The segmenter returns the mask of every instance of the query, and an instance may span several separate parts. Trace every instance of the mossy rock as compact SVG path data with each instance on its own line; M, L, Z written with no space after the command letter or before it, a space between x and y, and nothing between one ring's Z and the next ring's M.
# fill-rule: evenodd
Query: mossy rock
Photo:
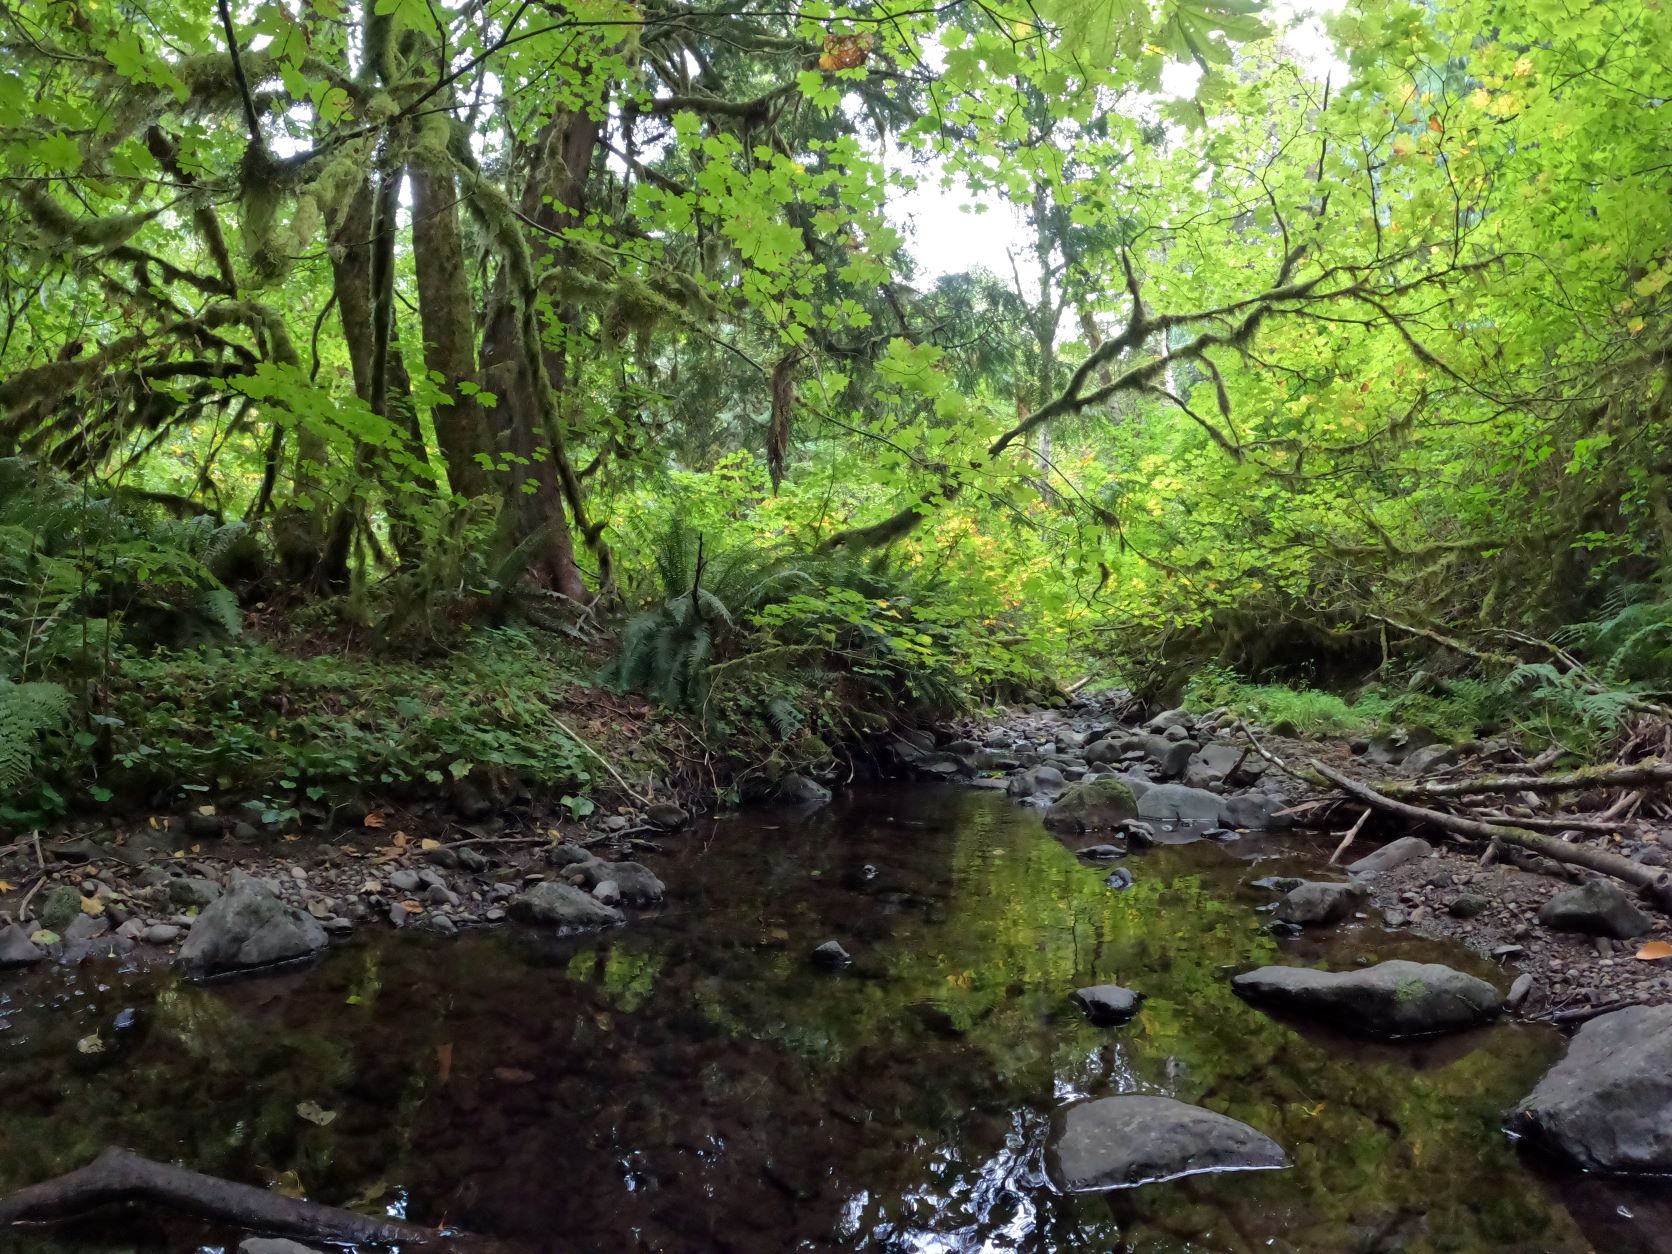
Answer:
M1131 787L1121 780L1102 779L1075 784L1065 791L1045 814L1045 826L1056 831L1091 831L1111 829L1138 816L1137 802Z

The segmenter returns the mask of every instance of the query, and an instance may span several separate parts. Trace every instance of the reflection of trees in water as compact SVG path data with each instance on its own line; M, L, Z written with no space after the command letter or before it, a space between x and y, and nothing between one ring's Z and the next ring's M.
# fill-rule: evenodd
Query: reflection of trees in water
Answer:
M9 1102L0 1117L0 1173L12 1184L74 1166L108 1140L247 1180L289 1171L325 1201L403 1189L409 1213L577 1249L786 1250L800 1242L911 1249L971 1248L1008 1233L1017 1247L1469 1251L1583 1248L1568 1221L1517 1165L1497 1130L1498 1112L1525 1091L1546 1059L1546 1037L1496 1029L1472 1047L1366 1048L1295 1029L1249 1008L1230 992L1228 975L1278 954L1247 899L1232 890L1244 870L1213 846L1158 850L1128 861L1137 883L1115 893L1025 813L985 794L882 791L799 820L764 814L685 838L667 859L676 897L661 916L601 937L557 941L520 933L445 943L377 936L336 953L313 973L201 989L158 977L146 1036L102 1072L67 1072L73 1042L123 991L89 996L85 1010L37 1016L27 1049L5 1044ZM1261 1127L1293 1151L1292 1171L1190 1180L1102 1197L1060 1198L1043 1181L1051 1111L1069 1100L1138 1088L1170 1092ZM1087 1026L1064 1000L1074 986L1122 981L1148 994L1138 1020L1114 1031ZM809 967L807 949L834 935L856 954L855 968L836 977ZM323 1129L295 1116L302 1100L339 1112Z

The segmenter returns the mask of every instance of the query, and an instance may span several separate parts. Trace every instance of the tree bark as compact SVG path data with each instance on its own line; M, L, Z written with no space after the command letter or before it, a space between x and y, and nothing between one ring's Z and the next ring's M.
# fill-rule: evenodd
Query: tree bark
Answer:
M137 1201L156 1202L255 1232L336 1245L369 1245L485 1252L498 1248L494 1244L391 1218L369 1216L210 1176L178 1166L157 1162L114 1146L103 1151L92 1163L50 1180L24 1188L0 1200L0 1225L45 1224L72 1218L100 1206Z
M413 165L408 170L413 196L413 248L426 369L436 375L450 399L433 407L432 416L436 439L446 465L450 487L458 495L472 499L489 491L488 473L476 456L490 450L484 409L476 397L461 392L460 384L478 385L472 303L459 228L456 181Z
M544 534L543 550L529 570L537 579L566 596L583 602L588 596L574 557L568 519L577 512L579 481L571 472L566 475L567 455L561 429L548 430L531 359L541 355L553 391L561 398L569 375L563 351L525 343L527 325L504 265L500 266L485 328L481 358L483 376L500 398L489 416L496 444L512 461L504 490L514 544ZM579 114L558 114L543 126L530 146L520 211L543 231L558 231L578 220L590 164L601 133L598 122ZM535 249L536 261L562 262L561 254L543 246ZM607 563L607 549L599 548L601 567ZM608 581L608 568L600 570L600 582Z

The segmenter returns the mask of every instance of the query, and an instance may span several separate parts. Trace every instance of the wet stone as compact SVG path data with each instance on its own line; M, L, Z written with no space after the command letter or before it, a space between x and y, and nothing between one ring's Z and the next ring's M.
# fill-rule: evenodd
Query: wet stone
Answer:
M829 970L841 969L849 965L852 960L851 956L841 944L834 940L829 940L815 947L811 952L810 958L814 965Z
M1157 1095L1130 1094L1081 1103L1067 1109L1063 1129L1054 1146L1055 1174L1065 1190L1080 1192L1122 1188L1199 1173L1283 1168L1290 1164L1286 1153L1275 1141L1250 1126L1212 1111Z
M1080 988L1070 995L1070 1000L1081 1009L1091 1023L1101 1026L1113 1026L1127 1022L1136 1015L1143 999L1142 994L1118 985L1108 984Z

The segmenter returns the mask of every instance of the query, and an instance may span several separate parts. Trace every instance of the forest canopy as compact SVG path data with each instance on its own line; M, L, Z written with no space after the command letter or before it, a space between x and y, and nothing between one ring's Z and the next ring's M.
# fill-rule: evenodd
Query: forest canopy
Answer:
M1296 643L1387 651L1389 628L1539 631L1657 599L1672 522L1667 284L1672 283L1672 15L1650 0L1353 0L1315 26L1244 0L861 3L347 0L22 0L0 17L0 303L0 516L7 684L42 682L114 638L174 643L260 607L338 604L352 620L426 632L513 616L571 631L637 609L615 678L699 706L733 635L763 631L783 649L882 647L890 669L943 665L948 686L1020 682L1094 655L1140 664L1173 650L1254 668L1291 659ZM924 235L956 232L959 272L925 269Z

